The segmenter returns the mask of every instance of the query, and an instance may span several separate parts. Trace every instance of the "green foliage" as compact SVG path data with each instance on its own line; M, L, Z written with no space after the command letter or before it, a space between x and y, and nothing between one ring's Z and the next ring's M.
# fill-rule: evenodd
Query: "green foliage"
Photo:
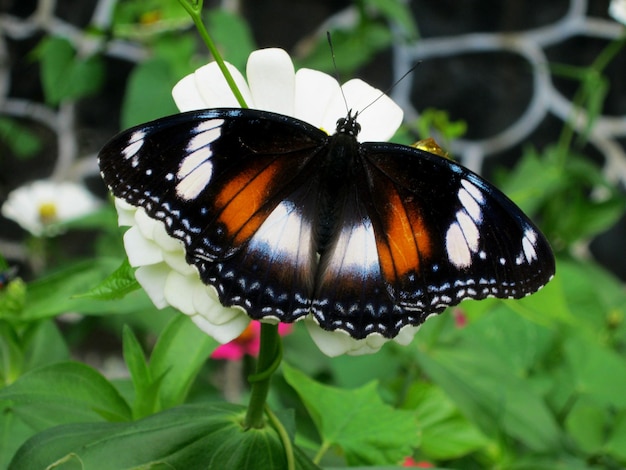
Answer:
M608 182L599 168L578 153L566 152L558 146L550 146L544 150L542 156L531 148L525 153L512 174L506 177L501 187L522 209L531 214L537 214L543 222L544 232L558 248L568 247L577 241L600 234L616 223L626 210L626 197L620 189Z
M365 464L382 464L401 461L403 457L409 454L412 446L417 442L417 425L413 413L394 409L382 402L376 391L376 384L372 382L356 390L347 390L326 386L308 378L301 372L284 364L283 368L285 379L300 395L321 436L321 449L327 449L333 446L340 447L350 465Z
M205 470L237 469L241 470L274 469L285 468L285 457L282 445L275 431L271 428L245 430L241 424L246 409L238 405L222 404L204 404L179 407L130 423L117 424L113 423L78 424L61 426L40 434L28 441L16 455L11 464L12 469L48 468L52 465L60 469L79 467L116 470L127 468L143 468ZM312 470L316 468L299 450L296 460L296 470Z
M11 279L0 286L0 468L112 468L257 469L284 468L292 457L296 469L395 468L407 457L448 468L569 469L623 468L626 464L626 297L622 283L591 261L576 259L571 248L610 228L626 210L626 198L585 155L584 144L599 115L608 85L601 70L624 44L617 41L590 68L556 67L555 72L578 81L582 85L575 105L589 116L577 135L569 124L558 142L541 149L527 149L514 170L497 175L504 192L538 220L557 252L557 276L539 293L523 300L468 302L425 323L412 344L405 348L391 343L374 356L327 358L316 348L301 324L283 341L288 364L274 378L264 428L244 429L245 407L216 401L221 382L234 382L232 365L208 359L218 343L200 330L188 316L158 312L139 286L123 251L113 211L109 209L58 227L71 233L89 229L97 234L91 259L60 255L54 242L31 241L28 247L43 258L41 266L34 263L34 280ZM140 42L148 57L131 71L121 114L121 126L126 127L176 112L170 89L180 78L208 60L189 25L193 24L178 2L131 0L117 3L111 36ZM406 1L365 0L355 3L355 23L331 31L337 65L346 78L398 39L414 39L419 35ZM99 55L82 55L64 38L45 36L36 50L46 102L55 106L100 92L105 66ZM94 331L116 334L129 377L111 380L87 364L68 361L77 342ZM244 19L223 10L205 11L211 35L227 60L242 70L255 41ZM409 130L425 138L434 133L446 142L464 135L466 123L451 121L445 110L421 110L421 117L398 138L410 143ZM39 141L17 121L1 118L0 138L23 159L41 150ZM313 37L297 65L326 70L333 68L326 37ZM56 321L70 311L81 315L78 327ZM239 383L239 396L245 401L249 392L245 383ZM10 268L0 256L0 271ZM393 35L387 23L398 26Z
M42 147L41 142L35 134L26 127L22 125L14 119L4 117L0 117L0 141L7 144L13 154L22 159L27 159L40 151Z
M41 76L43 88L47 103L51 105L57 105L64 100L78 99L94 93L100 89L104 75L103 64L101 58L95 55L84 57L78 56L72 45L67 39L52 36L44 39L35 50L35 55L41 63Z

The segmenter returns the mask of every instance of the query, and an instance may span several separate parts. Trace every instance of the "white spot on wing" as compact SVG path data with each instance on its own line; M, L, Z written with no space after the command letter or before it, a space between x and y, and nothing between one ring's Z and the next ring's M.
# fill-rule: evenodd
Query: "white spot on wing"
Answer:
M537 235L535 231L531 229L526 229L522 241L522 246L525 258L528 263L531 263L532 261L537 259L536 247Z
M456 216L459 225L463 233L466 242L471 252L478 252L478 243L480 235L477 227L472 218L468 216L465 212L459 211Z
M178 196L185 200L193 200L198 196L211 180L213 171L213 164L209 161L205 161L184 177L176 186L176 192Z
M221 133L221 127L224 123L224 120L220 119L211 119L202 122L195 127L194 131L198 133L190 140L186 147L187 151L192 152L198 149L206 146L210 144L220 137Z
M378 255L374 233L370 219L364 219L361 224L353 226L348 226L343 228L337 240L330 263L328 266L328 270L335 273L348 271L360 273L361 277L367 277L379 272L379 266Z
M478 223L482 222L482 214L481 209L479 205L474 198L465 188L461 188L458 192L458 197L465 210L474 221Z
M128 141L128 145L121 151L125 159L128 159L134 156L140 149L144 145L145 132L141 130L138 130L132 133Z
M479 188L478 188L473 184L466 179L463 179L461 182L462 185L471 195L478 203L482 203L484 202L484 198L482 193Z
M298 264L298 260L310 258L312 228L296 209L294 204L288 201L282 201L272 212L259 228L250 241L249 250L263 253L274 261L288 261L288 265Z
M454 222L448 229L446 236L446 249L448 256L448 258L453 265L458 268L465 268L471 266L471 252L463 234L461 227L458 222Z
M212 151L210 147L208 148L201 148L187 155L182 161L178 169L177 176L179 179L183 179L193 171L204 162L210 159L212 155Z

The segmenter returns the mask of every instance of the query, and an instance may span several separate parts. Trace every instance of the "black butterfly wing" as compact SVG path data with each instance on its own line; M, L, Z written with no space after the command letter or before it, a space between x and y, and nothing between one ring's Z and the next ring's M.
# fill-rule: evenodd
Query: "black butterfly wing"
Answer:
M360 146L359 164L343 214L342 228L336 232L332 242L320 261L313 312L322 326L329 329L341 328L360 339L375 331L387 337L394 337L403 326L421 324L429 314L440 312L466 298L480 299L490 296L502 298L519 298L536 291L548 282L555 272L554 258L548 242L521 210L496 188L469 170L447 159L414 148L384 143L367 143Z
M115 196L145 209L149 216L163 222L168 233L183 242L188 262L197 267L203 281L215 287L223 305L241 305L252 318L273 317L283 321L292 321L310 311L316 265L315 246L311 222L316 201L317 185L315 158L326 143L327 135L312 126L285 116L255 110L215 109L179 114L136 127L118 135L105 146L98 157L103 179Z

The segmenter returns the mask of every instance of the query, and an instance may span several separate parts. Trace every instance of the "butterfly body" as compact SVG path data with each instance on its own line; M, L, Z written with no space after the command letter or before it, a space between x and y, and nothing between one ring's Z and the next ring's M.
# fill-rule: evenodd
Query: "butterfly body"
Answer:
M103 178L115 196L145 209L149 216L163 222L168 233L184 243L187 261L196 267L203 281L216 289L223 305L240 305L254 319L272 318L289 323L312 313L319 324L327 330L343 329L357 339L376 332L391 338L405 325L419 325L425 318L467 298L481 299L486 297L519 298L538 290L554 275L554 259L548 243L531 221L504 195L476 174L449 160L415 148L395 144L357 141L359 128L355 115L339 120L336 133L330 136L309 124L290 117L256 110L215 109L179 114L125 131L106 145L99 158Z

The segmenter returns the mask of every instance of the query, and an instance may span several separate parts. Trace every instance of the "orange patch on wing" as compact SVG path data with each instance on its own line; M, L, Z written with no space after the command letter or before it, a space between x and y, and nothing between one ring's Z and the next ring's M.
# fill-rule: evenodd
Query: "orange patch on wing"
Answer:
M218 220L224 224L229 234L236 234L235 242L242 243L253 235L265 219L265 214L257 214L265 202L275 180L276 170L273 166L269 166L260 172L251 176L249 172L240 175L227 183L216 199L215 204L222 209Z
M407 209L395 191L390 191L389 205L391 209L387 215L386 232L382 240L377 240L377 247L382 270L385 278L391 281L412 271L419 269L420 260L430 256L431 248L430 239L421 219L418 214Z

